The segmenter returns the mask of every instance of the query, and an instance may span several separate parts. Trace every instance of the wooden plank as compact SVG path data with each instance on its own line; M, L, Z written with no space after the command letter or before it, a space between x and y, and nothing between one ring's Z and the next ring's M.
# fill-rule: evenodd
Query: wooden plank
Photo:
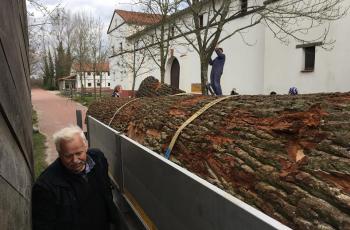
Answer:
M31 208L30 203L13 190L13 189L0 175L0 229L8 230L13 229L20 230L24 230L31 229Z
M0 112L8 124L10 130L13 135L15 140L17 141L22 153L25 157L28 165L31 167L33 162L32 155L31 132L32 132L31 125L31 110L21 108L26 106L31 103L24 97L22 103L18 97L19 92L17 92L11 81L4 80L0 86ZM2 76L6 79L11 79L8 68L6 65L5 59L3 55L2 49L0 49L0 68L2 71ZM27 112L23 112L23 110L27 110Z
M31 229L31 188L33 181L32 134L31 107L29 78L28 45L28 41L25 0L0 0L0 67L1 73L0 96L0 200L0 229Z
M0 139L0 176L4 178L16 191L21 196L29 201L30 201L30 194L32 182L33 180L30 172L30 168L27 164L25 159L11 133L7 126L7 125L2 116L0 114L0 128L1 132Z
M8 42L3 43L3 32L0 31L0 40L1 44L0 53L0 68L2 71L2 78L4 79L0 85L0 104L2 109L6 115L5 116L10 124L11 128L19 142L23 152L26 156L28 162L32 162L31 151L32 147L31 142L31 116L30 95L27 88L24 71L20 72L13 71L15 66L11 67L10 62L16 62L21 63L21 59L16 58L6 47L7 52L3 49L7 43L11 49L11 44Z
M201 83L195 83L191 84L191 92L194 93L201 93Z
M26 83L29 93L31 88L30 86L30 82L29 75L30 77L29 56L29 49L28 30L27 19L25 2L21 0L16 0L18 1L10 1L13 5L13 12L18 15L19 25L17 32L20 44L21 58L22 58L23 68L25 72L26 79Z

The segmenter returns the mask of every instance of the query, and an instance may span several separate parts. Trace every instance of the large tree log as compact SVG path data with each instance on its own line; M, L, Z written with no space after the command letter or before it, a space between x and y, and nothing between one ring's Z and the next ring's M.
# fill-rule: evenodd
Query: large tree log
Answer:
M236 96L223 101L206 111L183 130L173 149L170 159L185 168L283 223L295 229L350 229L350 93L344 94L323 94L292 96ZM183 95L152 98L142 98L132 102L122 109L111 123L111 127L126 134L126 135L160 154L164 153L178 127L194 113L216 97ZM97 119L107 124L118 108L131 99L122 99L108 98L90 106L88 113Z
M160 82L155 77L151 76L149 76L143 80L137 92L136 93L136 97L154 97L170 95L185 93L185 92L181 90Z

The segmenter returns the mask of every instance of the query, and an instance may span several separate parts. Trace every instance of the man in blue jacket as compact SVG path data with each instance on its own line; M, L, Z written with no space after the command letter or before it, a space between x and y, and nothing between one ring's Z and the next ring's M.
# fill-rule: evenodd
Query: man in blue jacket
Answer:
M215 94L218 95L222 95L222 91L220 83L220 80L222 75L226 57L225 56L223 53L223 49L221 48L216 47L215 50L217 56L214 60L210 59L209 63L212 67L210 78L210 82Z

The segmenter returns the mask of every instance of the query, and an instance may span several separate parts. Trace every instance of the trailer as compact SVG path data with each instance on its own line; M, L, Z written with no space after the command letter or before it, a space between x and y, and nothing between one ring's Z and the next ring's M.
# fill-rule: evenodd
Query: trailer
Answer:
M103 152L108 160L111 180L114 187L114 194L126 229L148 229L183 230L188 229L193 230L197 229L206 230L257 229L261 230L280 229L290 229L290 228L206 181L194 174L161 156L108 126L91 116L87 117L87 123L89 147L98 148Z

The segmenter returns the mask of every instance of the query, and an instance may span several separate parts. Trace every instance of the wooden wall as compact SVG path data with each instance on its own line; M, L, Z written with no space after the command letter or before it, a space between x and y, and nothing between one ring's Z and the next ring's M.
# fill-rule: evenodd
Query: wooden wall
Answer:
M31 100L29 80L28 45L27 25L26 4L25 0L0 0L0 230L6 229L31 229L31 188L33 181L32 125L31 116Z

